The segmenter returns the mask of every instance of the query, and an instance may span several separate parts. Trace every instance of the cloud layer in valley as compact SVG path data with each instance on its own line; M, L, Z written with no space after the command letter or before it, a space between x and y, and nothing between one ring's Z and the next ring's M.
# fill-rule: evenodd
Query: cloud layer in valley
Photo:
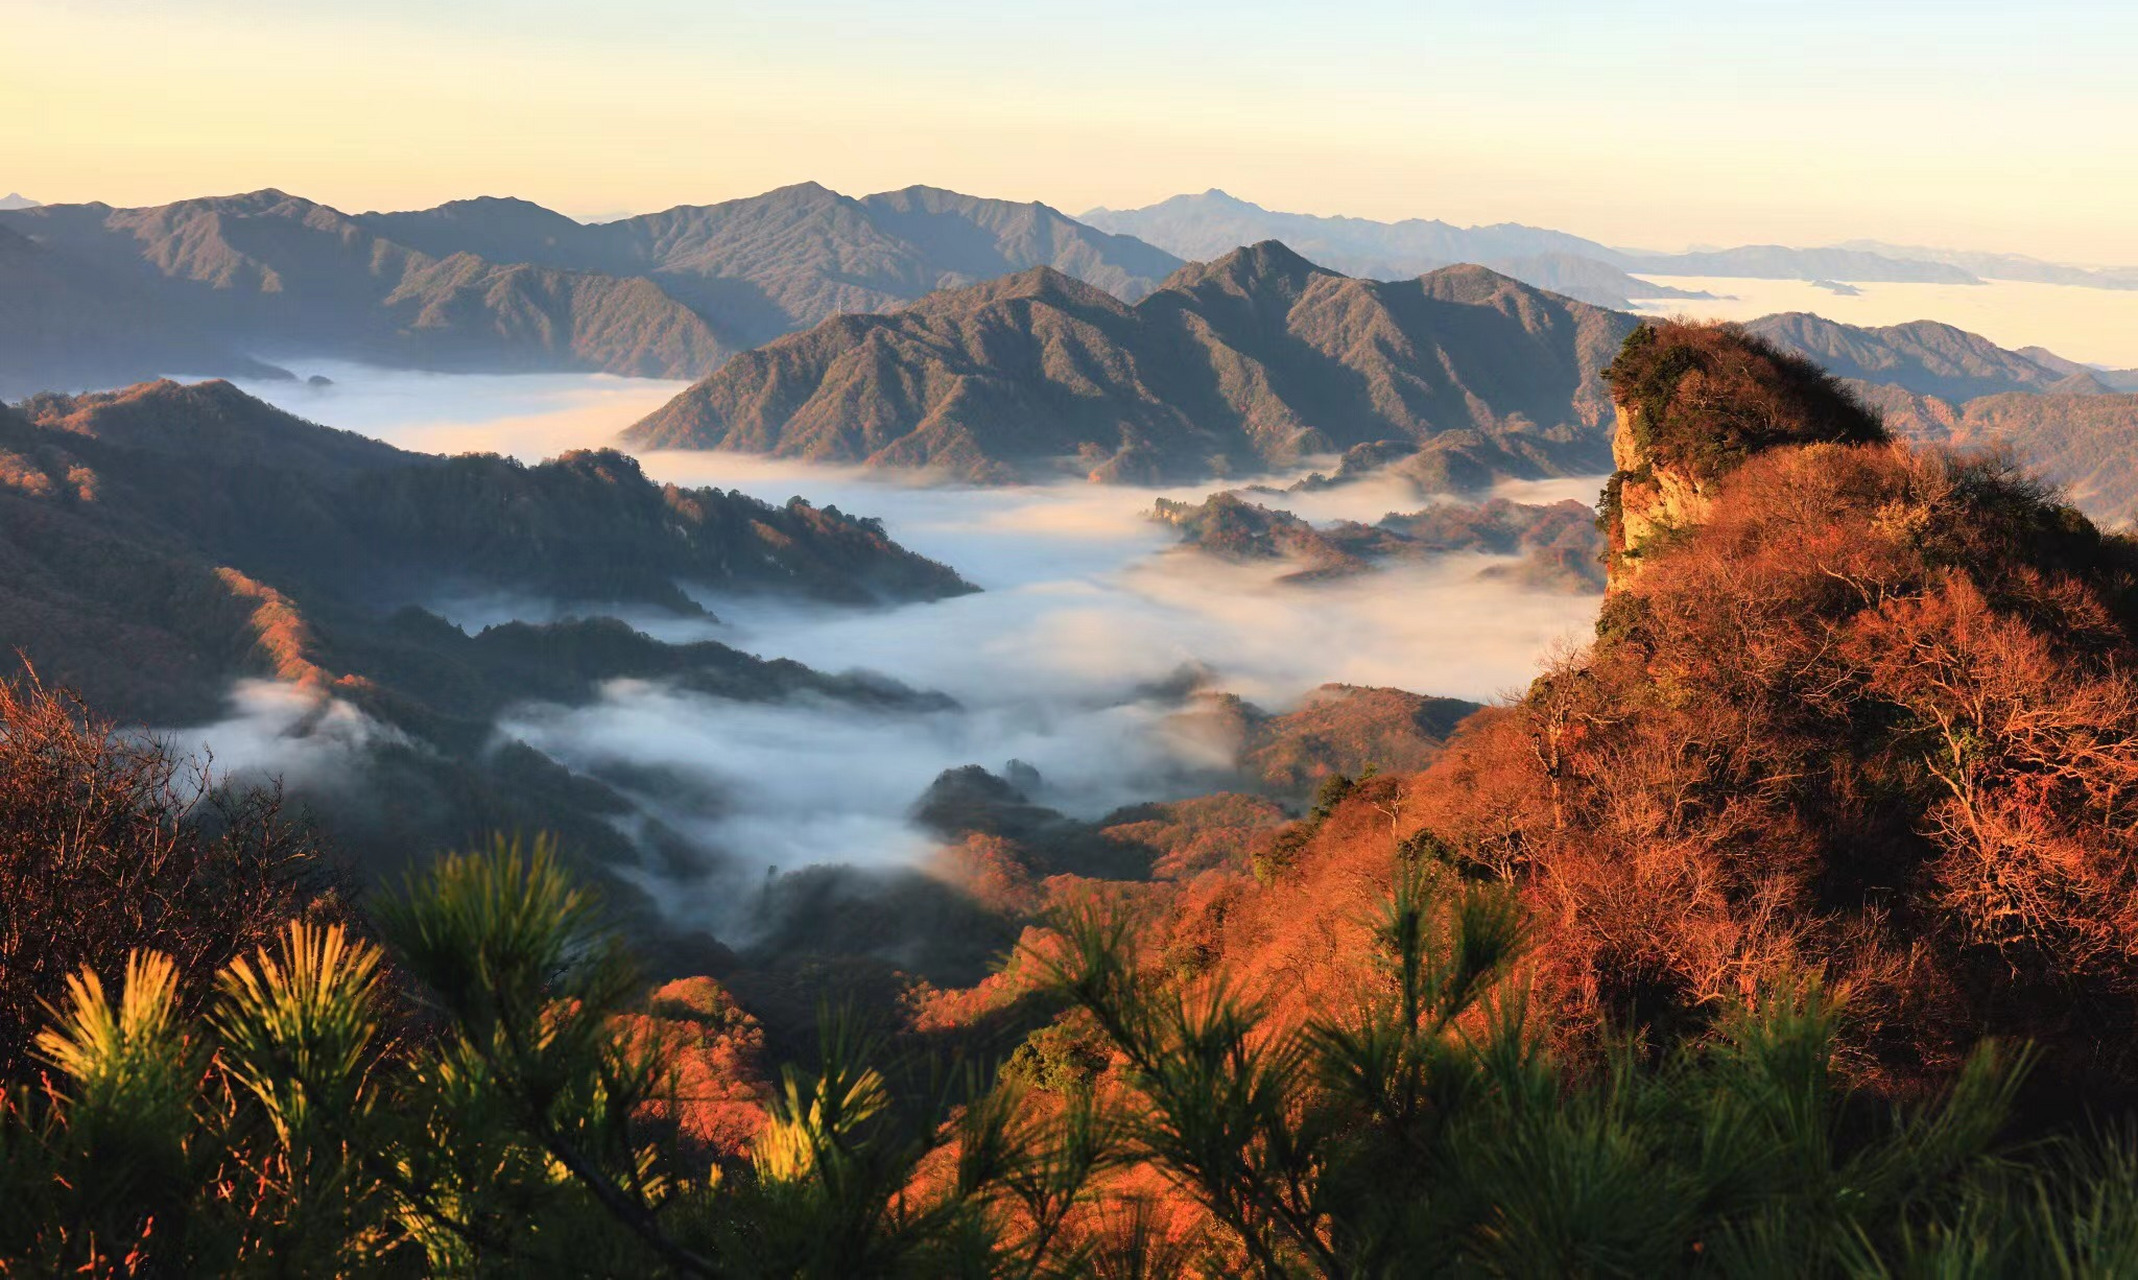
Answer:
M957 699L956 711L871 712L825 702L738 703L640 681L612 682L590 706L520 705L498 729L638 797L653 814L736 872L737 878L663 890L671 908L717 926L733 893L771 866L911 864L932 843L907 817L918 796L943 769L975 763L999 772L1014 758L1040 771L1040 802L1093 818L1121 804L1207 789L1229 763L1226 744L1211 741L1179 714L1191 688L1224 689L1278 711L1331 680L1487 700L1526 686L1547 650L1587 630L1597 601L1479 578L1498 558L1467 554L1397 564L1337 582L1281 583L1287 563L1232 564L1177 546L1174 531L1146 518L1157 497L1199 500L1207 489L1157 490L1083 484L988 489L918 486L844 470L727 454L650 453L643 462L656 479L736 488L776 502L792 494L882 518L894 539L956 567L984 591L936 603L877 609L837 609L766 597L705 597L717 620L630 618L665 640L710 639L829 671L868 670ZM529 458L555 451L568 424L580 444L603 442L626 420L609 379L450 379L392 374L375 381L346 368L314 415L407 445L487 449ZM254 690L239 701L245 713L200 735L228 763L275 767L295 723ZM1317 519L1364 519L1424 504L1400 485L1371 483L1261 500ZM431 602L465 627L555 617L554 602L490 598ZM1599 479L1522 486L1509 495L1534 502L1596 493ZM334 397L362 412L333 417Z

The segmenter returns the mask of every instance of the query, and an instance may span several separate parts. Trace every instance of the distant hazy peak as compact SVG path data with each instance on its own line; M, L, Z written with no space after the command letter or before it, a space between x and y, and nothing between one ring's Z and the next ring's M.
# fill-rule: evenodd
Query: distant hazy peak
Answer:
M29 208L40 207L40 202L10 191L5 197L0 197L0 210Z
M276 188L265 188L253 191L226 195L200 197L174 202L166 208L211 208L264 211L290 207L307 210L328 207L302 197L294 196Z
M2105 371L2098 367L2067 359L2041 346L2029 346L2016 349L2016 353L2045 368L2068 375L2090 374Z
M519 197L484 195L449 201L425 209L386 212L372 211L363 217L411 217L421 215L443 216L512 215L527 217L543 217L569 223L574 221L564 215L539 204Z

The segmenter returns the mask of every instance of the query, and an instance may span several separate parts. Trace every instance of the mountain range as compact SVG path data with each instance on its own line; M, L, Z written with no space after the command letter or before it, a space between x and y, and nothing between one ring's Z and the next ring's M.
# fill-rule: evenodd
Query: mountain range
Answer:
M1946 263L1984 278L2108 289L2138 289L2138 267L2091 268L2051 262L2016 254L1954 250L1925 246L1891 244L1874 240L1854 240L1842 243L1838 248L1866 250L1883 256Z
M1181 265L1181 260L1132 238L1098 232L1042 204L991 200L920 186L855 199L806 182L754 197L586 225L520 200L490 199L458 202L419 212L363 215L358 220L380 235L438 257L467 252L486 258L650 279L705 317L737 346L753 346L840 313L889 310L937 289L961 286L1045 264L1132 302Z
M1603 469L1610 408L1599 373L1635 319L1530 287L1481 267L1455 267L1394 284L1341 276L1271 240L1183 268L1133 306L1045 267L930 297L895 314L843 316L738 357L626 432L633 447L731 449L877 466L931 469L965 480L1000 481L1061 472L1064 463L1096 479L1147 481L1242 474L1291 465L1308 456L1384 442L1486 457L1498 474L1549 475Z
M1609 466L1601 364L1637 319L1532 288L1479 266L1447 267L1403 283L1340 276L1272 241L1183 269L1133 306L1045 268L938 295L888 315L846 315L740 356L626 432L632 447L724 449L933 472L962 481L1005 482L1075 471L1103 481L1195 481L1286 468L1316 454L1344 453L1340 470L1301 483L1320 488L1376 472L1409 483L1418 494L1483 490L1499 480L1601 472ZM2039 348L2011 351L1964 329L1929 321L1865 328L1794 312L1751 321L1749 332L1821 364L1889 414L1895 431L1915 439L2007 447L2106 523L2138 520L2138 371L2097 370Z
M350 214L275 189L140 208L0 200L0 398L53 389L107 387L171 373L272 378L303 358L337 358L395 367L485 371L582 370L689 379L706 376L734 355L840 315L894 311L932 294L1046 266L1134 304L1184 266L1274 238L1328 269L1366 279L1406 279L1453 264L1477 263L1532 286L1607 308L1629 309L1635 301L1701 296L1640 278L1642 273L1964 283L1985 275L2120 288L2138 283L2131 272L2069 268L2028 259L1860 243L1817 249L1754 246L1671 255L1619 249L1563 232L1516 224L1464 228L1424 218L1391 223L1274 212L1214 190L1131 211L1091 210L1080 222L1040 203L991 200L923 186L855 198L809 182L745 198L586 225L526 200L485 196L422 210Z
M1614 252L1592 241L1558 231L1512 223L1466 228L1435 220L1413 218L1391 224L1353 217L1328 217L1272 211L1215 189L1198 195L1183 195L1137 210L1092 209L1079 217L1102 230L1131 234L1187 259L1208 261L1239 246L1275 239L1332 270L1368 279L1404 279L1460 262L1481 264L1528 283L1598 305L1623 309L1633 300L1696 296L1632 276L1612 263Z
M11 192L5 196L0 198L0 210L7 210L38 207L39 202L28 198L17 193Z
M259 362L329 355L400 367L491 370L586 369L641 376L700 377L737 351L843 311L892 308L931 292L1043 263L1133 299L1181 264L1144 243L1095 231L1047 208L915 188L856 200L808 183L745 199L588 226L524 201L483 198L416 212L355 215L272 190L132 210L98 204L37 206L0 211L0 325L56 327L65 340L0 353L0 395L175 372L261 375Z
M1388 222L1272 211L1215 189L1131 210L1092 209L1079 216L1094 227L1133 235L1183 257L1201 260L1261 239L1276 238L1331 268L1374 278L1402 278L1456 262L1480 262L1532 283L1605 305L1624 306L1624 300L1687 296L1638 277L1644 275L1967 284L1990 278L2121 289L2138 287L2138 268L2090 269L2047 263L2017 255L1963 252L1862 241L1812 248L1760 245L1670 253L1618 248L1559 231L1511 223L1466 228L1427 218Z

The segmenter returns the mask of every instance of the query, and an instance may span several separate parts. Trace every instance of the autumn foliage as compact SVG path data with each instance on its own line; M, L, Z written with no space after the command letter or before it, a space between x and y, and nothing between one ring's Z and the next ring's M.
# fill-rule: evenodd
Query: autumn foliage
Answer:
M16 682L0 681L0 971L0 1082L16 1077L24 1067L32 1031L85 965L114 980L129 951L151 948L172 958L185 981L180 993L186 1007L197 1008L207 995L208 974L270 938L292 917L335 919L344 913L331 873L310 832L285 814L275 793L215 788L204 766L175 758L155 743L122 735L64 692L46 689L31 676Z
M1593 644L1555 659L1521 699L1471 715L1418 772L1328 772L1301 817L1244 795L1136 807L1096 826L1064 819L978 769L945 777L919 811L946 844L904 887L868 901L823 877L787 888L815 922L897 941L912 914L1007 948L983 981L947 990L912 979L876 1010L825 1010L818 1055L792 1054L741 974L646 985L593 899L542 846L449 856L380 911L387 950L287 918L313 911L270 824L206 826L170 798L174 766L38 689L0 693L0 831L24 912L9 916L6 1032L45 1075L0 1113L0 1250L43 1264L226 1259L264 1268L289 1248L341 1271L473 1274L520 1266L609 1274L1153 1276L2129 1274L2138 1261L2138 1151L2122 1121L2138 1091L2138 543L2103 532L2003 462L1899 446L1821 375L1726 326L1658 325L1630 341L1612 377L1622 412L1614 521L1645 521L1637 562L1616 562ZM304 1080L362 1123L323 1125L276 1061L329 1064ZM143 1160L139 1195L98 1198L80 1170ZM296 988L347 1016L283 1020ZM93 1237L52 1226L93 1211Z
M1869 442L1771 446L1718 475L1708 517L1615 584L1592 648L1555 666L1519 704L1476 721L1417 787L1418 816L1466 865L1520 885L1548 930L1550 964L1573 1012L1594 1022L1696 1026L1724 1002L1788 972L1824 972L1851 991L1856 1041L1869 1069L1916 1081L1948 1071L1958 1046L1985 1032L2032 1037L2050 1048L2053 1068L2129 1085L2124 1005L2138 980L2132 808L2138 765L2138 687L2132 683L2135 551L2000 462ZM1652 353L1684 339L1702 353L1733 339L1729 329L1668 327L1644 349Z

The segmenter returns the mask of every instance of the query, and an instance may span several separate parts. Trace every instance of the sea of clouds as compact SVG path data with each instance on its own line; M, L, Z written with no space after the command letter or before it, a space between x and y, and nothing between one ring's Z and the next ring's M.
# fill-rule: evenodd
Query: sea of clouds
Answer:
M590 706L515 706L497 727L578 770L620 781L656 817L737 868L909 864L932 844L908 817L917 797L942 770L974 763L999 772L1014 758L1039 770L1039 802L1090 818L1123 804L1207 790L1231 751L1181 712L1188 688L1223 690L1281 711L1324 682L1387 686L1487 701L1525 688L1547 653L1588 631L1598 600L1480 578L1496 558L1469 554L1395 565L1345 580L1303 585L1278 581L1292 565L1234 565L1179 547L1176 532L1147 518L1158 497L1199 500L1210 488L1154 489L1067 483L1009 488L926 487L847 469L727 454L658 452L641 457L654 478L737 489L777 503L795 494L884 520L888 533L909 548L951 564L983 591L935 603L845 609L767 597L703 596L713 620L641 615L627 620L666 640L713 639L762 656L792 658L829 672L867 670L956 699L956 710L872 711L818 699L743 704L642 681L613 681ZM270 382L246 387L298 413L414 448L492 451L534 459L574 446L604 444L674 387L598 376L481 377L388 373L335 365L326 391ZM190 737L228 763L328 777L364 740L345 703L304 711L304 694L249 684L233 693L233 716ZM1318 521L1417 509L1424 501L1397 484L1369 483L1259 499ZM555 602L491 597L428 602L464 628L557 616ZM1508 487L1507 495L1531 502L1595 496L1599 478ZM711 911L685 885L665 896L681 912Z

